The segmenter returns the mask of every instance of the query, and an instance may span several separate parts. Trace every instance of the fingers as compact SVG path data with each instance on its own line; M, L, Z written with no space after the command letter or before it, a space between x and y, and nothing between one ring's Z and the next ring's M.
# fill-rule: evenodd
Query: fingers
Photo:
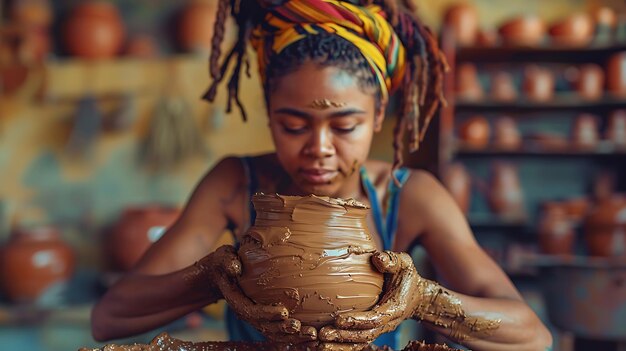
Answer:
M377 252L373 254L371 260L376 269L382 273L387 273L396 274L409 267L413 264L410 256L406 252L398 253L390 251L386 251L382 252Z
M261 328L262 333L270 340L278 343L282 343L301 344L316 341L318 337L317 330L313 327L307 326L299 328L297 332L291 333L288 326L285 328L284 323L279 323L274 327L270 328L276 330L273 332L264 328ZM299 325L299 321L295 320Z
M359 351L363 350L367 348L369 344L367 343L321 343L317 348L318 351Z
M396 317L389 313L385 313L378 311L382 308L377 306L371 311L347 313L340 315L336 318L335 325L336 326L341 329L371 329L381 325L386 324Z
M331 326L326 326L321 329L318 336L321 341L326 342L351 343L370 343L382 333L392 330L391 325L383 325L375 328L364 330L349 330L341 329ZM397 326L396 324L393 329Z
M287 309L282 304L272 305L265 305L257 304L245 295L241 290L237 284L227 279L222 278L218 278L218 286L227 302L240 317L247 321L255 320L266 321L276 321L287 320L289 314Z
M223 245L216 250L214 254L216 255L216 261L219 267L224 270L227 275L231 277L237 277L241 275L242 270L242 266L238 256L235 248L231 245Z

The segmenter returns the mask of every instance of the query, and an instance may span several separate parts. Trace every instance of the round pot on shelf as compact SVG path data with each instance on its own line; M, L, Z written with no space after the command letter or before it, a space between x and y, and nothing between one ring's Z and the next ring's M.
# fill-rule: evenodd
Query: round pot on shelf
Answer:
M563 204L556 202L550 201L543 204L539 222L538 231L539 245L542 253L554 255L572 255L575 241L575 233L566 208Z
M485 117L478 115L469 118L460 125L459 133L459 137L465 147L476 149L481 149L486 148L490 140L491 128L489 122Z
M63 41L68 52L72 55L87 59L105 59L113 57L119 53L123 46L125 35L125 30L120 13L113 3L103 1L95 0L91 1L82 2L73 9L63 28Z
M282 303L289 311L290 315L308 325L319 327L332 323L338 312L369 310L378 300L384 281L383 276L373 268L370 259L376 247L366 226L367 207L353 200L343 200L311 195L304 197L256 194L252 199L257 215L254 225L245 234L238 252L242 265L242 273L238 283L247 296L257 303L266 304Z
M500 116L495 120L494 127L494 146L500 149L505 150L514 150L519 149L522 145L522 139L520 133L518 129L517 124L513 118L509 116Z
M589 253L594 256L601 256L608 257L615 256L626 257L626 196L614 194L613 196L597 202L592 208L584 221L584 237Z
M518 91L515 84L513 77L509 72L501 71L494 74L492 78L490 93L491 98L495 101L502 102L510 102L516 100L518 97Z
M462 99L470 101L477 101L484 98L484 92L480 82L477 69L475 65L471 63L463 63L458 66L456 74L456 84L455 91L457 96Z
M585 64L578 68L575 81L575 87L579 95L586 100L596 100L601 99L604 93L605 79L604 69L596 64Z
M549 33L554 44L564 46L579 47L588 45L593 38L594 30L594 23L590 15L585 13L576 13L569 16L561 21L554 24L549 28Z
M470 46L475 44L476 42L479 26L478 14L476 8L468 2L462 2L451 6L447 9L444 15L444 20L445 26L451 30L454 36L456 43L460 46Z
M51 305L58 302L74 271L75 265L74 253L71 247L61 239L58 229L51 226L36 226L27 228L18 228L13 231L8 241L0 250L0 277L2 277L2 287L5 294L12 302L43 305Z
M512 164L504 162L494 162L491 169L490 186L488 194L488 199L489 205L492 211L502 217L510 219L520 219L525 217L524 201L524 197L518 173L517 167Z
M535 15L524 15L510 19L500 26L498 31L505 45L516 46L537 46L541 44L546 34L546 25L542 19Z
M596 147L599 141L598 117L594 115L583 113L576 118L572 132L572 143L576 148L588 150Z
M113 270L122 272L129 271L139 260L148 248L162 236L167 228L174 224L180 214L180 210L175 207L155 206L129 207L123 211L119 219L112 227L106 238L105 243L106 257L108 257Z
M555 90L555 78L553 73L547 68L531 65L524 70L523 88L526 98L535 102L546 102L553 99Z

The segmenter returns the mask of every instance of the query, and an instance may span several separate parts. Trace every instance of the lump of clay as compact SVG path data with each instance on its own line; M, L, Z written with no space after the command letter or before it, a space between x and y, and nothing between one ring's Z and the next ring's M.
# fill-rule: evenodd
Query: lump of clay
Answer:
M314 196L301 197L257 194L252 199L257 214L255 222L245 235L238 252L242 262L243 270L239 283L244 292L257 303L264 304L282 303L288 308L292 317L298 319L305 325L320 327L332 323L336 315L344 312L369 310L378 300L383 284L383 275L375 270L369 259L376 249L366 224L367 207L354 200L344 200Z

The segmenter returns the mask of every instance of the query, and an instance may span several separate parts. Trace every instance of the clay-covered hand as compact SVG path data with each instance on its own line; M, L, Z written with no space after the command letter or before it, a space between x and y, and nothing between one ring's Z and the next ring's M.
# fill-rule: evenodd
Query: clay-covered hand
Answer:
M268 305L257 304L245 295L239 286L237 281L242 272L241 263L234 247L230 245L226 245L219 248L196 263L200 276L208 282L212 292L223 297L239 318L249 323L270 340L283 343L298 343L316 341L318 332L312 327L302 327L300 321L289 317L288 311L282 304Z
M464 315L459 301L435 282L422 278L417 272L409 254L386 251L374 253L371 260L376 269L385 274L385 290L380 300L370 311L346 313L339 315L335 321L335 325L323 327L319 333L319 339L323 342L351 342L360 343L373 341L381 334L394 330L404 320L410 318L436 323L447 320L456 320Z

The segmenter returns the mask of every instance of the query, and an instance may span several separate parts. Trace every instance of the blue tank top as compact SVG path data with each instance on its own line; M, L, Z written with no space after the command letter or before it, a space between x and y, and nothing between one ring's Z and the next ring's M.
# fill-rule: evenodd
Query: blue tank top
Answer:
M408 178L410 173L410 169L404 168L398 169L394 173L400 184L399 187L392 179L389 183L383 208L387 209L385 215L377 196L374 186L370 180L364 167L360 169L361 182L370 201L373 216L376 228L382 240L384 250L392 250L397 227L400 192L402 186ZM265 337L251 325L237 318L234 312L227 305L225 313L225 319L230 341L264 341ZM243 167L249 182L249 194L251 195L257 192L258 188L258 181L253 166L248 157L242 158ZM381 335L373 342L378 346L388 345L393 349L398 349L399 345L399 329ZM250 223L254 223L256 213L250 201Z

